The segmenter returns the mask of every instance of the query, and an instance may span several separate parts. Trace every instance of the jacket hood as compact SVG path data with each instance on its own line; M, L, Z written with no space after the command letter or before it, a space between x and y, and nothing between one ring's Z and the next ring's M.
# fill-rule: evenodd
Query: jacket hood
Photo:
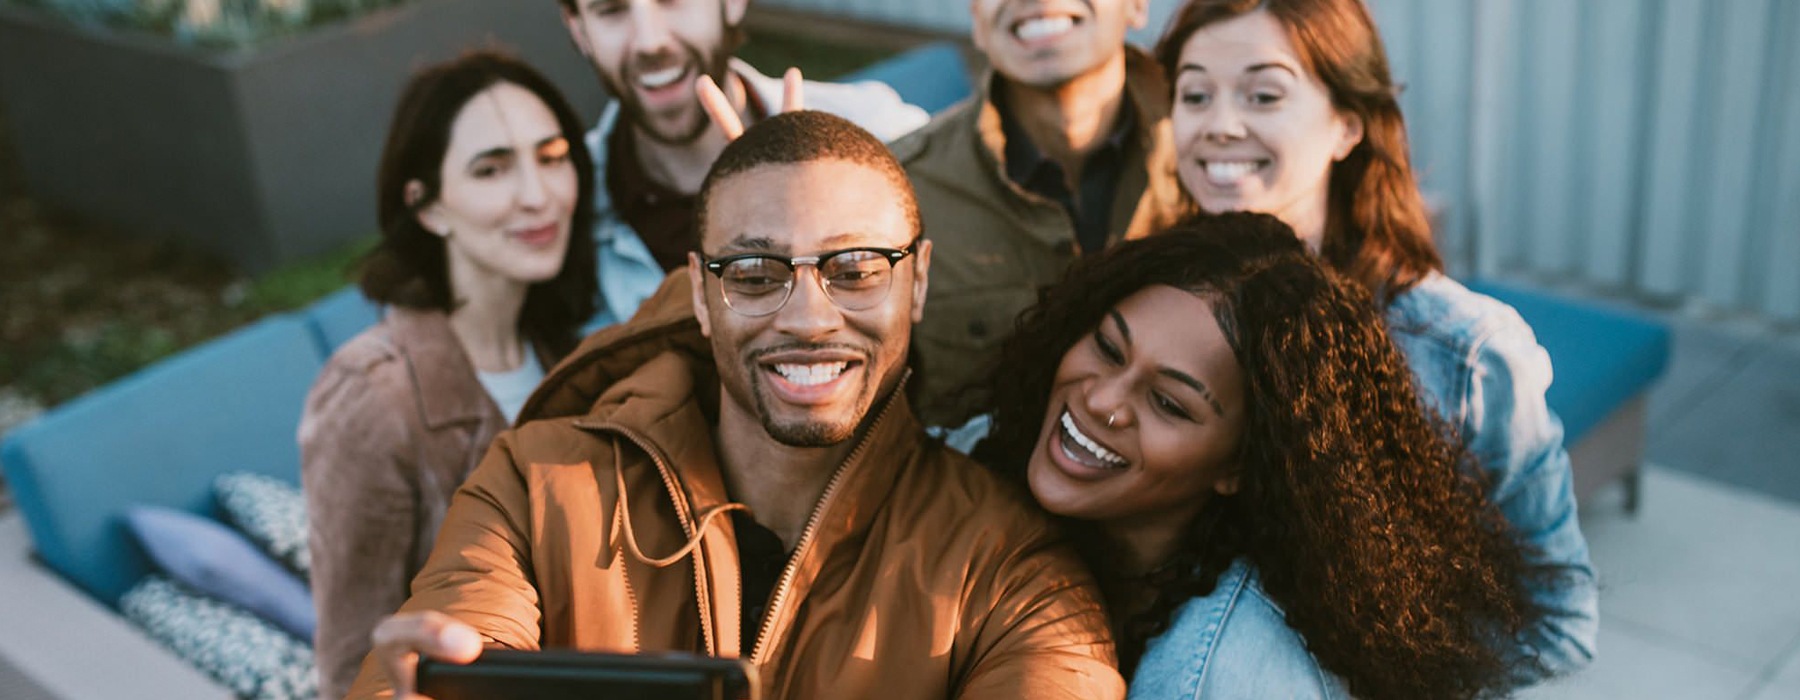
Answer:
M686 269L679 269L667 277L630 320L599 330L586 338L547 374L519 413L514 426L535 420L586 415L603 410L600 400L609 389L661 354L672 351L691 358L690 366L710 371L713 363L710 341L702 334L694 313ZM717 382L696 382L693 389L717 394ZM708 405L716 405L716 401L702 401Z

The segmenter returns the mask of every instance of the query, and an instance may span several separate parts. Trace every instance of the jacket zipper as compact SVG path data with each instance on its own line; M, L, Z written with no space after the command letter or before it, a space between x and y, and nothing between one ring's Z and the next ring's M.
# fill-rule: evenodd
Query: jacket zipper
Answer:
M631 647L634 653L642 653L642 646L640 628L641 607L630 576L625 547L621 546L619 551L620 557L620 578L623 583L631 609L630 621ZM622 513L620 517L629 517L629 513Z
M634 430L614 423L590 424L593 428L613 431L625 437L651 457L674 504L685 537L691 540L694 536L694 527L684 491L678 489L666 457L645 438ZM720 648L715 644L709 597L703 587L704 545L697 545L693 553L693 580L702 629L703 643L709 654L717 656ZM630 517L630 513L624 513L623 517ZM634 592L632 604L636 605Z
M798 564L808 552L820 520L850 465L856 462L872 437L875 427L879 425L897 399L891 395L866 434L833 474L824 492L809 516L793 555L785 566L772 595L771 603L766 610L755 641L750 650L752 665L759 667L767 663L770 652L764 645L772 631L774 621L784 612L783 607L791 588ZM894 391L903 390L903 386Z

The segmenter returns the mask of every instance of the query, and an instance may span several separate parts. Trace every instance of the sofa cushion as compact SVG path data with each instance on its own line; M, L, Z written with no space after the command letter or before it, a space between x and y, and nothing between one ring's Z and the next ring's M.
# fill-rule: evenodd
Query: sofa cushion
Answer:
M302 312L302 316L311 326L320 349L321 356L327 357L338 347L365 329L375 324L380 318L380 307L367 299L354 284L329 295L313 303Z
M300 639L311 639L316 626L315 610L305 584L235 531L221 523L181 511L158 507L135 507L128 510L125 520L151 557L169 577L197 591L249 611Z
M288 635L247 612L205 596L153 574L143 579L123 596L119 606L126 617L187 662L232 690L238 697L262 700L288 700L309 699L317 697L317 679L311 646Z
M1467 285L1472 289L1496 298L1514 307L1530 326L1553 362L1553 381L1547 392L1547 402L1565 424L1565 444L1572 445L1627 401L1649 388L1662 374L1669 360L1670 345L1669 332L1665 325L1642 315L1492 281L1479 281Z
M235 472L218 477L214 485L214 491L225 520L268 555L279 561L304 578L310 576L310 557L307 538L307 517L303 492L289 483L264 475L246 472Z
M295 435L306 394L324 362L308 324L294 316L280 315L262 321L147 368L61 406L7 434L0 444L0 463L42 561L109 606L150 569L150 563L131 541L122 521L124 510L133 504L158 505L204 515L213 512L212 482L219 474L248 470L298 483L299 456Z

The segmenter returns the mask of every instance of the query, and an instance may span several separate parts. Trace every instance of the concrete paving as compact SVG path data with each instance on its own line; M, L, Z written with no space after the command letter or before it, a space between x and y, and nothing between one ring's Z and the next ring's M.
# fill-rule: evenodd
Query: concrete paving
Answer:
M1635 518L1623 512L1617 486L1583 506L1582 524L1602 580L1600 645L1596 661L1588 670L1521 694L1532 700L1579 700L1621 698L1767 700L1800 698L1800 596L1793 594L1800 575L1800 505L1658 465L1650 465L1645 475L1643 508Z
M1800 335L1744 324L1673 317L1674 347L1670 369L1650 398L1647 455L1650 462L1800 505Z

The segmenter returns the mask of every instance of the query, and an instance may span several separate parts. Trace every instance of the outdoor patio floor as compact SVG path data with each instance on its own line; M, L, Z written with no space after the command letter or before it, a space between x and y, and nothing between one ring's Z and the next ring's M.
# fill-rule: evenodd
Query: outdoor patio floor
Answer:
M1778 333L1759 326L1727 321L1698 321L1670 318L1674 334L1673 362L1659 387L1652 393L1648 419L1648 461L1800 505L1800 332Z
M1588 670L1520 695L1533 700L1576 700L1626 698L1665 698L1683 700L1792 700L1800 697L1800 596L1794 593L1800 576L1800 506L1654 464L1646 469L1642 508L1635 517L1622 512L1622 490L1615 486L1583 505L1582 524L1601 577L1601 634L1597 660Z

